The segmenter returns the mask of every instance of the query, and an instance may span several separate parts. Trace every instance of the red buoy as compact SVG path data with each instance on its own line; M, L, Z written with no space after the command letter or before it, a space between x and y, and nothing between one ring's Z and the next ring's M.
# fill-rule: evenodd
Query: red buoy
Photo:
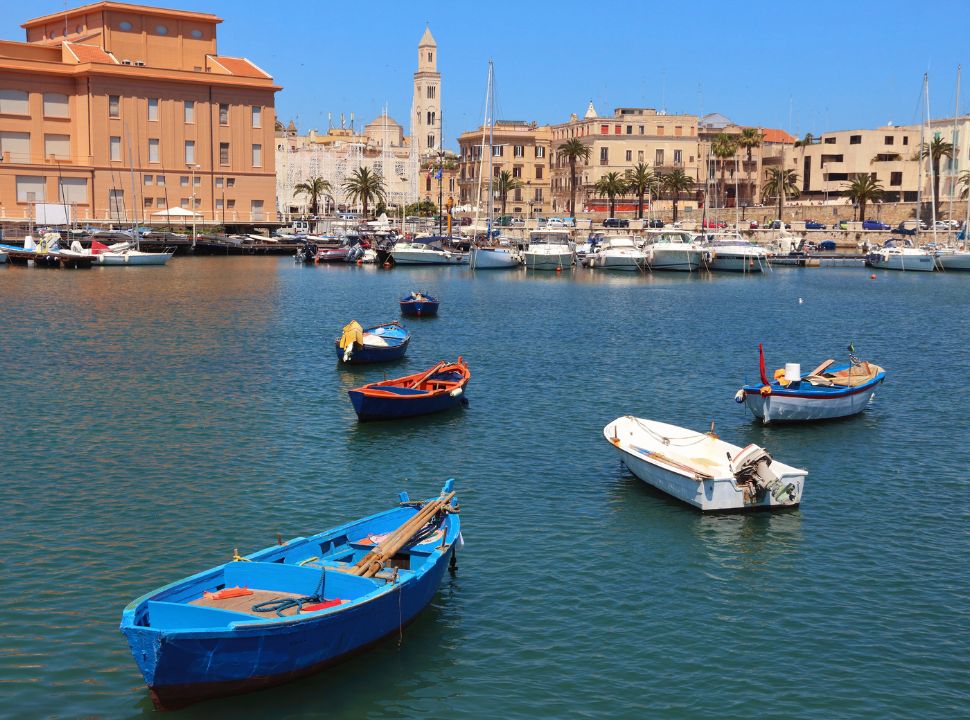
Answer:
M876 275L875 274L871 274L870 277L871 280L875 280L876 279Z

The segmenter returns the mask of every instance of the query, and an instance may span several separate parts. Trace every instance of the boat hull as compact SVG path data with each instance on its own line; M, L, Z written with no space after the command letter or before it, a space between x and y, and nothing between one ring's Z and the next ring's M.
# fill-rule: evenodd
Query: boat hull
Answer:
M437 252L405 251L392 250L390 253L395 265L405 266L412 265L456 265L467 264L467 257L460 253Z
M598 269L639 272L645 264L646 257L642 255L601 253L596 253L590 260L590 267L594 267Z
M655 250L651 255L648 251L648 266L653 271L675 271L690 272L699 270L702 266L702 259L703 253L699 251L675 251Z
M874 395L877 388L884 380L884 375L872 381L857 387L841 389L824 395L816 394L811 395L781 390L773 387L771 393L763 396L755 386L743 387L744 403L754 416L765 424L787 422L807 422L848 417L862 412L868 405Z
M533 252L528 250L523 253L523 263L528 269L541 270L548 270L567 269L571 267L573 257L572 252L552 253Z
M494 249L472 248L471 252L470 263L474 269L508 269L518 267L522 264L518 256L510 251L502 248Z
M436 316L439 308L439 301L410 301L400 300L400 307L402 315L416 317L421 317Z
M347 391L359 420L363 421L388 420L420 416L453 409L467 404L462 385L462 391L455 395L449 393L427 398L410 398L406 397L396 398L370 396L357 390Z
M923 255L909 254L899 254L893 253L889 254L876 252L869 255L868 262L871 268L904 271L931 272L935 270L936 263L934 257L928 254Z
M715 258L710 262L709 268L713 271L758 273L764 271L764 266L768 263L766 259L753 256L723 254L717 251Z
M172 256L172 252L165 252L163 253L102 253L95 256L98 264L108 266L158 266L165 265Z
M938 269L945 271L970 271L970 252L962 251L946 252L941 253L936 256L936 262Z
M343 362L344 350L340 348L339 339L335 340L336 357L345 364L363 364L393 361L404 357L410 341L410 336L398 345L385 347L359 346L355 347L349 360Z

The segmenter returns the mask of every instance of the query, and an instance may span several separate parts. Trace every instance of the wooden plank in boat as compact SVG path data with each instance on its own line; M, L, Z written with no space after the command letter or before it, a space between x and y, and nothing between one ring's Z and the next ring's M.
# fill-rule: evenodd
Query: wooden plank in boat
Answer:
M262 613L251 611L254 605L273 600L303 597L301 595L282 591L251 589L254 594L245 596L216 600L202 598L192 601L188 604L206 607L228 610L265 618L276 617L276 612ZM282 615L287 616L295 614L296 607L283 610Z

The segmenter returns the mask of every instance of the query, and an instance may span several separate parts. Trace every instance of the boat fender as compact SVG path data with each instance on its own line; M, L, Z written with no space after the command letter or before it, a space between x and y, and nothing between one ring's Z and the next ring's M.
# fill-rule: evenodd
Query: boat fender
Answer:
M770 395L772 391L770 385L765 385L760 388L759 392L762 397L766 397Z
M735 402L742 405L745 401L745 392L744 388L740 388L737 392L734 397Z
M463 394L463 388L459 387L453 390L449 393L451 397L458 397Z
M71 244L70 248L72 252L81 253L83 252L83 248L81 244L78 240L74 240Z

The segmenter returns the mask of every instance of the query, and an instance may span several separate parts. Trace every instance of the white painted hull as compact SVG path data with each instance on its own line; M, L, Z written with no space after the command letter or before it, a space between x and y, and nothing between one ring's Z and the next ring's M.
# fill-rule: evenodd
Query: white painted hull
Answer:
M647 250L649 268L653 271L684 271L689 272L699 270L702 266L703 252L699 250L689 250L653 248Z
M951 252L943 251L936 256L936 263L939 269L946 271L970 271L970 252L966 251L953 251Z
M807 471L789 466L776 460L771 463L771 469L784 485L790 484L795 488L792 502L781 503L768 492L760 499L754 498L736 482L727 459L727 452L734 457L743 449L707 435L664 423L625 416L614 421L604 428L604 435L627 468L642 481L704 512L796 507L800 502ZM684 467L702 468L706 476L696 476ZM669 445L659 442L656 436L669 437ZM643 426L649 427L652 432L643 431Z
M506 269L518 267L522 264L521 260L517 253L505 248L471 248L470 264L475 269Z
M541 251L527 250L523 252L523 263L528 269L545 270L568 269L572 266L573 255L571 251L565 251L547 252Z
M891 270L904 271L931 272L935 270L935 258L927 253L897 253L875 252L869 255L869 265L874 268Z
M631 271L638 272L645 266L646 261L646 257L642 252L636 251L605 251L595 253L590 259L589 266L600 269Z
M461 253L453 253L446 251L427 251L405 250L401 251L391 250L391 256L396 264L401 265L458 265L467 263L467 256Z
M719 251L715 251L715 257L709 264L709 268L713 271L742 272L754 273L763 272L767 267L767 258L755 255L723 253Z
M841 397L823 399L794 397L775 394L762 396L758 393L745 392L744 403L752 413L766 424L773 422L798 422L824 420L851 416L864 411L877 390L875 385L866 390Z
M96 260L98 264L109 266L156 266L165 265L172 256L172 252L154 253L145 253L137 251L127 251L123 253L116 253L104 252L97 255Z

